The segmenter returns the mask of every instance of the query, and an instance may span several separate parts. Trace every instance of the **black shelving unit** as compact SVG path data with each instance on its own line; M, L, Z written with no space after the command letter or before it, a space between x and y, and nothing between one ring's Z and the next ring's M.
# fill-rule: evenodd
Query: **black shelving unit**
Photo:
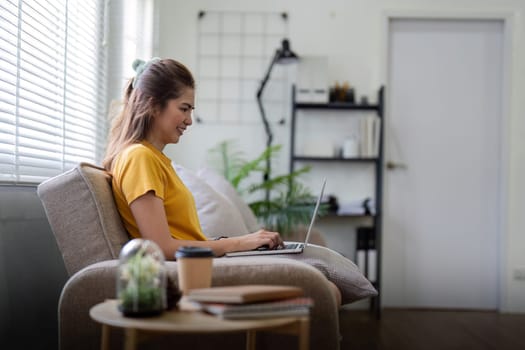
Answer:
M375 232L375 242L377 255L376 270L376 280L373 284L380 294L371 300L370 307L371 311L375 312L376 318L380 320L381 314L380 300L381 296L381 267L382 209L383 187L383 152L384 130L384 86L380 87L377 94L377 103L373 104L345 103L338 102L330 103L312 103L296 102L296 94L295 85L292 88L292 106L290 136L290 173L294 170L296 162L320 163L332 162L337 163L349 163L349 168L355 164L370 163L374 165L375 185L375 215L371 215ZM363 158L313 157L301 155L296 155L295 148L295 142L296 124L299 110L331 110L354 111L366 111L375 112L381 120L379 135L379 147L377 157ZM342 217L362 217L370 215L342 215Z

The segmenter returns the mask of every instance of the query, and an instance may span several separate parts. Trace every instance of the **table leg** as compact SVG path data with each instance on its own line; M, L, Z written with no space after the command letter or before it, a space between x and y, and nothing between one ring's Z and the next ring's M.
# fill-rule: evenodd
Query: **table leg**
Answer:
M256 331L252 330L248 330L250 331L247 331L246 348L248 350L255 350L256 348Z
M102 327L102 333L101 346L101 350L110 350L109 342L110 334L110 326L103 324Z
M309 348L309 318L303 318L298 321L299 322L298 326L299 330L298 339L298 346L299 350L308 350Z
M126 329L125 332L125 342L124 346L125 350L134 350L136 349L137 341L137 330L135 329Z

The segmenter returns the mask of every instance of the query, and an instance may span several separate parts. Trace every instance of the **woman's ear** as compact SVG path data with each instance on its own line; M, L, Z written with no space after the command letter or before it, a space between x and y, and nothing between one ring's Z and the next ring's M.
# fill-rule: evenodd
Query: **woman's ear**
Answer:
M154 118L158 117L161 113L162 109L160 105L157 103L155 101L151 96L148 101L150 108L152 117Z

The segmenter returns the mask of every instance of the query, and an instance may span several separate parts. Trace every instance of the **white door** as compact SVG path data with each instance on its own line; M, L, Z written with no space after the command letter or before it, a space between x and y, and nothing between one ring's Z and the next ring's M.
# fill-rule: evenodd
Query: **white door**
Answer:
M385 169L384 223L383 236L383 306L498 309L498 293L501 148L503 53L503 20L423 20L395 19L389 22L388 93L386 128L385 160L392 170Z

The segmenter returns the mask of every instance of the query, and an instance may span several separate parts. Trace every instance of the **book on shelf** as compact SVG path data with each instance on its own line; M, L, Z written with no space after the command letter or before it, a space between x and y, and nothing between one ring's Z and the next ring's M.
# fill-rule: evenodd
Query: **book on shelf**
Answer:
M282 285L240 285L236 286L215 287L189 290L188 300L192 301L203 302L227 303L234 304L240 304L282 299L299 297L303 295L302 289L298 287Z
M361 142L360 144L361 156L365 158L373 157L377 157L379 153L379 147L381 124L381 119L376 116L366 115L361 120Z
M312 298L306 297L296 297L270 301L242 304L214 303L200 302L196 302L202 311L215 315L224 319L250 319L267 318L280 317L303 316L309 315L310 310L314 304Z

